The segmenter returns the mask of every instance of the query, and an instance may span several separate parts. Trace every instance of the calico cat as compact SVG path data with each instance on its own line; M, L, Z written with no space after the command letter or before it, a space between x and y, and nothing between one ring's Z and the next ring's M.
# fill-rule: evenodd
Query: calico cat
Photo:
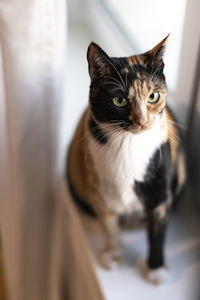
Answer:
M110 269L113 263L121 263L122 257L119 235L119 219L124 216L135 217L145 219L148 236L149 250L147 261L148 269L148 279L155 283L160 279L156 275L165 265L164 252L164 244L168 213L173 200L173 196L180 190L185 180L184 165L184 153L178 138L179 133L171 110L166 106L167 90L165 79L163 72L164 67L163 56L168 36L152 49L142 54L128 57L110 57L96 44L92 42L88 48L87 56L91 81L89 100L89 104L79 123L69 150L67 173L69 187L74 198L81 208L98 218L105 234L106 242L105 251L99 256L99 261L105 268Z

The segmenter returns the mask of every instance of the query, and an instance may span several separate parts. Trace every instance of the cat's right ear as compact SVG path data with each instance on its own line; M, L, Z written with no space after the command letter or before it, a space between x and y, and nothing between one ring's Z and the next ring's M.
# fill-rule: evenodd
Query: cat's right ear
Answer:
M92 80L102 77L107 73L109 73L110 67L109 61L110 61L109 57L98 45L93 42L91 42L88 48L87 55L88 64L88 68L91 79Z

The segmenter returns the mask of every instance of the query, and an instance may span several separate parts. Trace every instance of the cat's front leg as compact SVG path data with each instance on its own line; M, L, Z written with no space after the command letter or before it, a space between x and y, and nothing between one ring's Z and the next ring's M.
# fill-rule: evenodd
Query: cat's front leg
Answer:
M115 214L109 214L103 217L101 215L100 221L105 237L105 245L104 249L99 255L99 259L98 259L101 266L106 269L110 270L117 267L121 264L123 260L122 253L121 244L119 234L118 216Z
M167 223L167 204L163 203L152 211L147 214L147 228L149 248L148 252L147 266L145 274L147 280L154 284L159 284L166 280L167 273L167 269L165 265L164 248L166 231Z

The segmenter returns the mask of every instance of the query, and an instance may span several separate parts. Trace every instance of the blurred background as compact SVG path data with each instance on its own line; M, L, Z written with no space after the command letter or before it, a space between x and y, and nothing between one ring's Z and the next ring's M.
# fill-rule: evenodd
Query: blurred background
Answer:
M31 1L21 0L1 1L0 30L0 162L1 169L0 180L1 195L0 200L0 228L3 276L0 273L0 299L30 300L59 299L87 300L104 299L110 300L153 299L198 300L200 296L199 282L200 274L200 138L200 46L199 42L200 24L200 0L179 0L175 1L141 0L51 0ZM140 273L139 263L146 255L146 239L144 230L122 233L125 258L125 264L121 269L109 272L103 270L94 262L91 250L82 225L68 193L64 177L66 152L79 119L88 102L89 86L90 82L86 57L87 47L91 41L95 41L111 56L127 56L144 52L149 50L164 38L170 32L165 55L165 72L168 89L168 103L175 113L181 125L184 136L182 141L187 152L188 182L181 202L172 214L170 223L166 249L169 274L167 281L159 287L152 286L144 281ZM98 237L94 229L92 238L97 241Z

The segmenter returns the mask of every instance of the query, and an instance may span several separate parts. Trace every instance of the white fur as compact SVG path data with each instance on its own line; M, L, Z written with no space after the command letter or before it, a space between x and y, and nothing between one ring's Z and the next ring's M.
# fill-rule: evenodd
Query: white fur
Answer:
M147 269L145 276L148 282L152 283L153 284L158 285L166 282L167 280L168 273L168 269L166 267L162 267L154 270Z
M161 145L161 129L160 120L158 119L152 128L138 134L134 134L130 132L121 132L120 134L116 134L112 136L107 144L103 145L96 144L89 149L93 157L95 164L95 168L100 179L100 192L104 200L110 209L116 213L129 213L135 211L140 211L144 209L133 189L135 180L142 181L145 175L146 169L154 152Z

